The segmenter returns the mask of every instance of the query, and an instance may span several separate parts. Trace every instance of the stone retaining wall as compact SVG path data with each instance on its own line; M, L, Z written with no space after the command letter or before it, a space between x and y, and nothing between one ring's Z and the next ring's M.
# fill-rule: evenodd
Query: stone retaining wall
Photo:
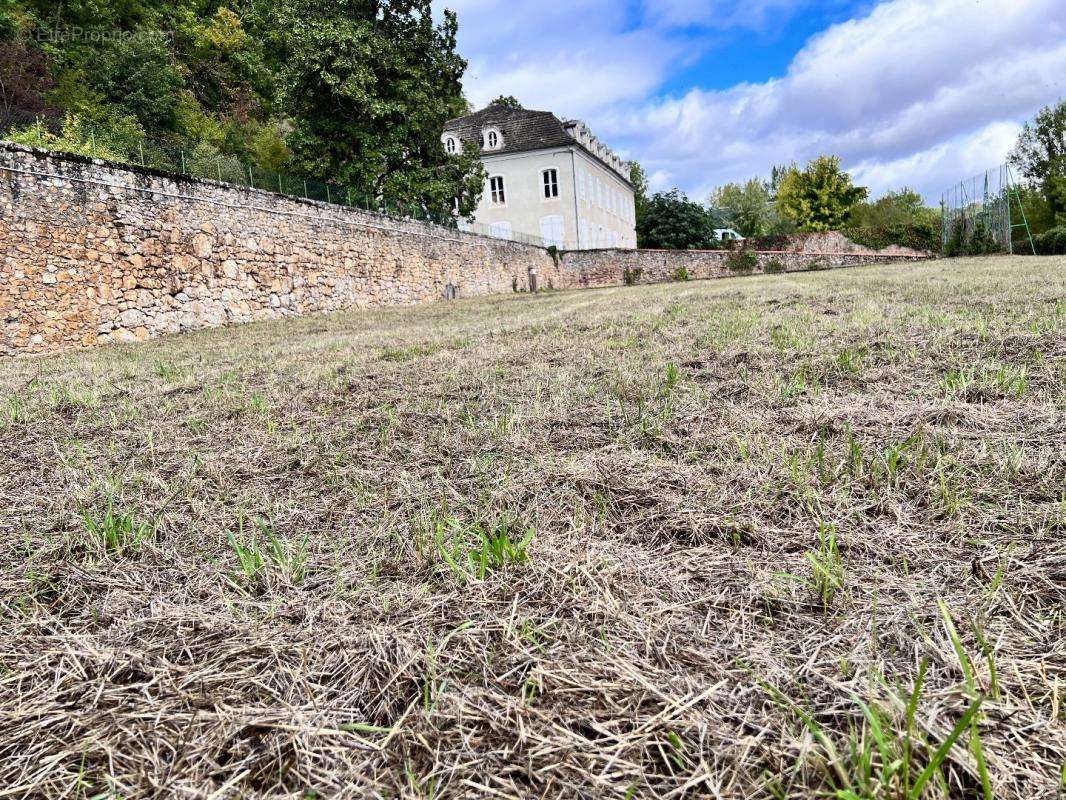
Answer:
M0 354L35 353L113 341L136 340L198 328L308 313L403 304L529 289L528 269L537 268L541 286L565 285L553 259L544 249L341 207L5 144L0 149Z
M727 267L729 252L721 250L671 251L663 250L612 250L570 251L562 255L561 263L575 285L589 287L617 285L621 282L639 283L655 283L683 279L695 280L734 276L738 274ZM768 264L772 270L793 272L877 263L922 260L930 256L914 251L904 253L864 252L814 252L800 251L756 251L758 265L753 272L765 272Z
M260 191L0 143L0 355L46 352L107 342L140 340L193 329L309 313L421 303L451 298L529 290L531 271L536 271L539 287L562 289L675 280L682 269L690 279L730 276L723 251L598 250L563 253L556 258L543 248L456 231L448 228ZM866 253L813 254L808 252L759 253L761 266L775 258L790 270L858 264L902 258Z

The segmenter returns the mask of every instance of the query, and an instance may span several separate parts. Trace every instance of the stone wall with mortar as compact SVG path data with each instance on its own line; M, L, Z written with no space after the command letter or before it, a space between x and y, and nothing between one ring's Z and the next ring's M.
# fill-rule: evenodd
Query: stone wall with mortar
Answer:
M536 268L541 286L566 285L553 259L544 249L336 206L0 143L0 354L36 353L114 341L138 340L192 329L309 313L404 304L528 289L530 268Z
M642 283L676 280L682 269L690 280L730 276L724 251L595 250L561 253L556 258L543 248L281 195L0 143L0 356L44 352L117 341L132 341L195 329L293 315L437 301L442 299L529 290L531 270L536 272L539 288L564 289ZM923 257L919 254L858 252L814 253L799 246L796 251L757 254L761 269L774 258L790 270L842 266Z
M613 286L625 282L640 283L656 283L681 279L695 280L737 276L728 266L729 252L724 250L703 250L687 251L610 249L606 250L573 251L562 254L561 265L572 286L593 287ZM928 255L916 251L898 252L873 251L857 252L826 252L803 249L780 251L756 251L757 265L753 273L765 272L768 264L771 270L790 272L927 259Z

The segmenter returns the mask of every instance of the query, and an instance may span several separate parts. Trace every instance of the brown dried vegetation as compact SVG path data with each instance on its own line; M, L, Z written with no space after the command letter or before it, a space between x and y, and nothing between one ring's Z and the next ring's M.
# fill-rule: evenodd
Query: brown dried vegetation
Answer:
M631 797L1048 798L1060 796L1066 759L1066 512L1064 456L1066 261L998 258L481 300L261 324L0 365L0 797Z

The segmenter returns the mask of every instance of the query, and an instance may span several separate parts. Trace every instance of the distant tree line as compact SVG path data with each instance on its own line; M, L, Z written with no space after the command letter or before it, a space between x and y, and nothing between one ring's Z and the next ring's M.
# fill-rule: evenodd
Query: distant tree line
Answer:
M704 204L691 200L677 189L642 198L638 203L638 242L640 246L676 249L711 249L723 246L713 232L717 229L732 229L746 238L783 237L797 232L842 231L856 242L877 249L896 244L921 249L938 249L940 210L926 207L920 194L906 188L892 192L871 203L866 187L856 186L836 156L821 156L801 168L795 164L772 167L769 179L756 178L715 188Z

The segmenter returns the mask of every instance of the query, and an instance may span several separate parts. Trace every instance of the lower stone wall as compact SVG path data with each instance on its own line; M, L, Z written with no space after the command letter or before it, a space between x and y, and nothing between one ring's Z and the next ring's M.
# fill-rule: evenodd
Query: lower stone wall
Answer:
M528 290L530 268L537 270L540 286L566 285L547 250L341 207L0 143L0 354L36 353L107 342L137 340L199 328L308 313L428 302L448 298Z
M550 254L546 249L323 203L0 143L0 355L39 353L116 341L133 341L193 329L311 313L430 302L459 297L529 290L535 272L538 287L563 289L730 276L724 251L595 250ZM816 253L811 252L758 253L760 270L775 259L788 270L841 266L921 256L864 252Z
M729 251L717 250L673 251L669 250L611 250L568 251L561 256L563 271L574 286L593 287L613 286L622 283L654 283L678 280L694 280L726 277L738 275L728 267ZM878 263L921 260L930 256L915 251L886 253L870 251L862 252L815 252L791 251L756 251L757 265L753 271L757 273L769 271L790 272Z

